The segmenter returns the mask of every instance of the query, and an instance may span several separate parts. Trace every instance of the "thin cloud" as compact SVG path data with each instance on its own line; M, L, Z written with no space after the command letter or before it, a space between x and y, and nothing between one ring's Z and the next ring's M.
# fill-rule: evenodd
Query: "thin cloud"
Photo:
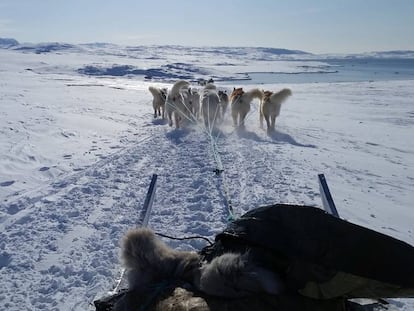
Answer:
M15 30L13 26L13 21L9 19L0 17L0 33L2 33L2 35L9 33L15 32Z

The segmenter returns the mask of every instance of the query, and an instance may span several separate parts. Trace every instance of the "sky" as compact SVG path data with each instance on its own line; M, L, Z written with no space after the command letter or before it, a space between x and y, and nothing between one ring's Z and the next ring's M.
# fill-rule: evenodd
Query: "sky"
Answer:
M287 1L275 0L211 0L207 1L185 0L156 0L152 1L128 0L0 0L0 38L14 38L20 42L60 42L75 43L106 42L130 45L158 45L169 44L191 46L260 46L301 50L313 53L354 53L376 51L403 50L414 50L414 0L291 0Z

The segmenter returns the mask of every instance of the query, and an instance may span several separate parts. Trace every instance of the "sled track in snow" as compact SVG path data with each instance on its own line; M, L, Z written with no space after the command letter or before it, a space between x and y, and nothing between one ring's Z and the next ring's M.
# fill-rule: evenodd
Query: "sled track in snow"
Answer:
M223 228L216 225L218 219L225 221L227 215L217 185L217 177L213 174L214 165L209 155L208 144L203 134L193 130L172 130L166 127L154 127L149 130L150 135L133 145L115 153L83 170L55 181L49 186L31 192L15 201L0 206L3 214L0 225L2 242L4 241L4 251L11 259L3 265L0 282L5 285L3 294L9 297L27 297L27 301L12 301L13 305L27 306L42 309L54 309L50 306L71 298L75 310L85 310L88 302L108 291L119 273L119 240L127 230L136 226L151 176L154 172L159 175L157 194L149 225L156 231L178 235L196 234L212 237ZM19 285L41 279L41 292L13 294L26 287ZM188 249L199 249L204 246L204 242L192 241L187 244L171 245ZM25 253L17 260L13 259L13 249L7 249L8 245L21 245L20 253ZM69 289L66 284L86 283L89 290L85 292L77 292L79 285ZM187 193L191 193L190 199L184 199L179 193ZM13 273L13 284L7 278Z

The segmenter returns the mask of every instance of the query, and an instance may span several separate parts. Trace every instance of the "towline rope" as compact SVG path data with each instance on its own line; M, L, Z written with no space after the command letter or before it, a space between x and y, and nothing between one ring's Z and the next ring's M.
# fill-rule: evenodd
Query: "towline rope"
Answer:
M230 194L225 170L224 169L221 158L216 141L213 136L211 132L210 132L208 136L210 139L210 144L214 159L216 163L217 167L213 172L215 173L218 178L221 178L221 181L222 185L224 194L225 204L228 211L228 215L227 220L229 222L235 220L235 216L233 207L232 202L230 198Z
M202 239L206 241L209 245L213 245L213 242L207 238L203 236L197 236L179 237L175 237L164 234L157 232L154 233L157 235L166 238L174 240L187 240Z
M230 222L236 219L231 199L230 198L230 193L228 183L217 144L220 134L213 136L213 131L215 127L215 122L217 115L219 109L220 109L219 105L217 108L214 115L213 124L210 124L210 109L208 109L208 120L207 124L204 122L200 123L195 115L191 109L184 104L186 111L182 111L179 107L173 105L166 101L165 104L168 105L180 113L181 116L186 119L197 127L206 134L209 141L210 147L214 160L216 164L216 169L213 170L216 176L220 178L222 186L223 192L223 196L225 201L225 205L228 214L227 221ZM210 104L208 101L208 106Z

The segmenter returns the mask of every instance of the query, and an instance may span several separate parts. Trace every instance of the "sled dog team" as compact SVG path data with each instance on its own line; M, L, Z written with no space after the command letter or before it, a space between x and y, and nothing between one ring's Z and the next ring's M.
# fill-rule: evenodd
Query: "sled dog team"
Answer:
M197 120L201 117L206 127L211 128L223 120L230 102L232 120L235 127L244 127L245 119L251 108L251 103L255 98L260 100L259 118L261 128L263 128L263 118L266 122L268 131L275 131L275 119L280 113L281 105L292 93L290 89L285 88L278 92L266 91L255 88L249 91L244 91L243 88L234 88L229 97L226 91L218 90L214 84L210 83L206 84L200 91L192 89L187 81L181 80L174 83L170 91L165 88L158 88L153 86L149 86L149 90L153 96L154 118L160 117L164 119L166 117L170 126L175 125L176 129L182 127L185 120Z

